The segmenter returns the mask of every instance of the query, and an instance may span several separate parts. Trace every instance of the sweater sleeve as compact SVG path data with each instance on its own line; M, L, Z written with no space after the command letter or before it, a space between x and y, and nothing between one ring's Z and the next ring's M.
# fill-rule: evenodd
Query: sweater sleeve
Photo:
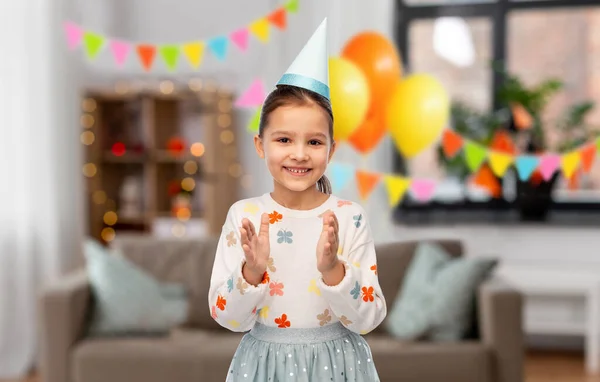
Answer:
M333 312L343 325L354 332L365 335L381 324L387 314L386 302L379 284L377 272L377 263L374 243L369 224L366 220L364 212L361 207L359 212L354 217L352 229L357 229L352 238L347 256L342 255L342 259L345 263L345 275L341 282L334 286L328 286L320 278L319 283L322 294L328 301Z
M242 216L236 216L235 205L230 208L218 242L217 248L212 271L208 298L211 317L223 327L236 332L244 332L252 329L257 317L257 308L266 296L268 289L265 281L257 286L252 285L246 281L242 274L242 269L245 259L241 244L239 228L241 224Z

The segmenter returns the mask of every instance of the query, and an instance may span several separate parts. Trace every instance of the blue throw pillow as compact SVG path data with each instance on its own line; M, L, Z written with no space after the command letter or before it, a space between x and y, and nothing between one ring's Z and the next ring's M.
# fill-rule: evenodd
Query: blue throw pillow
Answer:
M89 331L89 335L98 335L136 333L158 334L166 332L174 326L181 324L186 320L188 312L188 303L185 288L180 284L162 284L135 265L118 252L113 252L103 247L97 242L89 240L85 244L84 251L87 262L87 270L92 290L96 302L95 311Z
M437 244L425 242L419 245L412 261L404 277L401 291L397 296L387 320L387 330L398 338L408 340L456 341L464 338L473 324L473 312L475 297L479 286L491 273L497 263L496 259L482 258L453 257Z

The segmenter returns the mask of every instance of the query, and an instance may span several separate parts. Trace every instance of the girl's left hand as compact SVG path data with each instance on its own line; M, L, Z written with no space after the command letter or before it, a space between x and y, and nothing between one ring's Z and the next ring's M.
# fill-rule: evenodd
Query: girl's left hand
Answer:
M323 229L317 245L317 269L322 273L330 271L335 268L339 261L337 255L339 243L339 227L337 218L333 212L329 211L323 215Z

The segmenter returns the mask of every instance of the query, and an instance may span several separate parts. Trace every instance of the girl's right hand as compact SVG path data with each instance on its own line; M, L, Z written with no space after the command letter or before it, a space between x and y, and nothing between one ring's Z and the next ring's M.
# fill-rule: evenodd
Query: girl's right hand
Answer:
M250 274L248 276L254 280L246 280L255 285L261 282L265 272L270 254L269 227L269 219L268 214L264 213L261 216L261 222L259 232L260 233L256 234L255 228L251 221L246 218L242 219L242 227L240 228L241 240L246 262L245 266ZM254 283L258 278L258 282Z

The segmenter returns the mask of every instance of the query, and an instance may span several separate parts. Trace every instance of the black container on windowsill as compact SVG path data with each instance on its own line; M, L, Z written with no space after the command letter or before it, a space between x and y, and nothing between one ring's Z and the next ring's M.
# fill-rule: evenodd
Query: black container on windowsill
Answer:
M519 180L517 182L517 191L516 206L518 210L522 221L537 222L542 221L546 221L552 202L552 193L559 176L558 170L548 181L543 180L539 183L535 183L530 180L524 182Z

